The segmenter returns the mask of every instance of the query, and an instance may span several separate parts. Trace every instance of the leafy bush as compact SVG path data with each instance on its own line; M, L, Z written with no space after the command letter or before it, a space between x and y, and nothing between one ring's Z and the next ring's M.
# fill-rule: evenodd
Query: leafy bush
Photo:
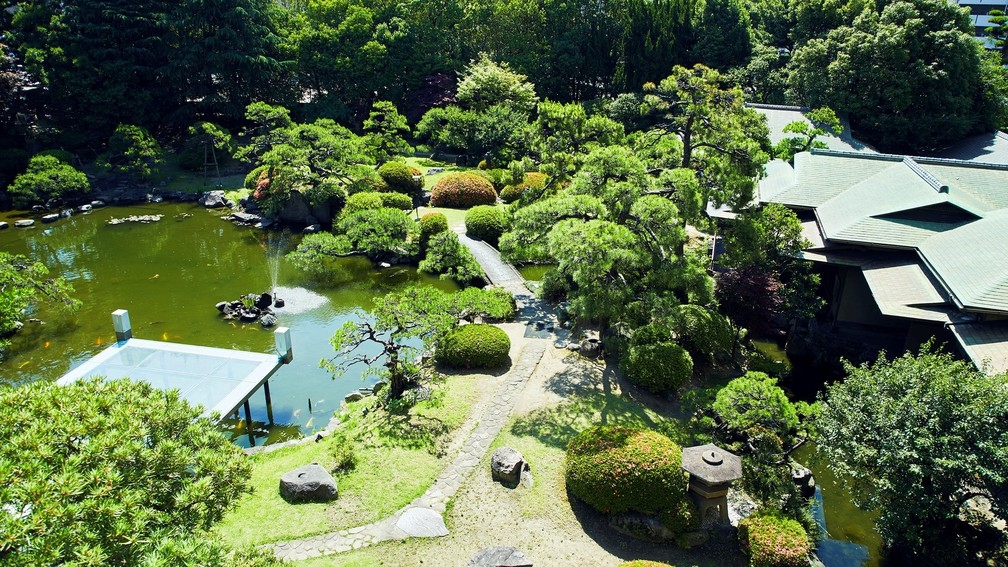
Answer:
M27 209L36 204L50 204L54 206L80 198L90 191L90 183L86 175L70 165L61 161L57 157L46 155L34 156L29 163L27 171L17 176L7 189L15 208Z
M202 171L206 162L211 160L215 157L218 164L224 163L230 159L236 148L229 131L221 126L208 122L197 122L188 128L188 136L183 142L178 154L178 162L180 167L192 171ZM209 152L210 146L214 151L213 155Z
M297 176L296 172L290 166L278 166L261 169L253 190L253 198L264 213L268 216L275 216L279 214L290 198L290 193L296 182Z
M700 519L698 511L696 507L690 499L686 498L681 501L678 506L664 510L659 513L659 519L665 527L676 534L680 534L699 529L700 525Z
M625 374L631 382L653 393L667 393L676 391L689 381L693 371L693 362L688 352L676 343L662 342L660 343L631 346L621 366Z
M808 565L808 556L812 549L810 539L801 524L794 520L775 515L757 513L739 522L739 537L741 548L749 555L751 567L804 567Z
M601 425L584 431L573 438L567 448L566 484L571 493L602 513L619 513L631 510L647 513L659 513L666 510L678 510L687 496L688 476L681 468L682 452L680 447L662 434L652 430L616 425Z
M457 235L451 231L443 231L432 236L427 243L425 258L417 265L420 271L435 274L440 274L442 279L451 279L464 286L483 278L483 270L469 249L460 242Z
M349 196L361 192L383 192L389 189L388 185L373 167L365 165L350 165L345 168L344 174L347 180L346 191Z
M483 240L495 245L507 227L505 212L499 207L492 205L478 205L468 210L465 216L466 233L473 238Z
M340 219L361 211L379 209L384 206L383 195L377 192L370 191L352 194L348 196L340 215Z
M524 192L529 189L540 189L544 186L547 179L547 175L539 172L530 172L525 174L524 181L518 184L510 185L505 185L500 192L500 197L503 202L507 203L511 203L519 199Z
M669 320L669 325L676 338L676 342L688 350L694 360L704 360L708 362L730 358L735 337L731 326L727 318L713 310L708 309L700 305L690 304L684 304L675 307Z
M414 256L416 224L410 217L401 210L388 208L361 210L341 217L337 224L337 230L348 238L354 250L376 261Z
M313 273L319 273L325 271L327 267L326 261L334 257L347 255L353 252L353 245L345 235L334 235L329 232L318 232L311 234L305 235L295 250L289 253L287 257L298 269Z
M144 127L134 125L120 124L110 138L107 150L98 160L98 165L117 173L121 173L143 179L147 179L163 161L163 152L156 140Z
M245 177L243 187L252 192L256 191L258 183L263 175L263 172L268 172L271 166L265 165L261 165L252 169Z
M450 295L449 300L453 310L458 314L458 318L473 321L476 317L480 317L487 321L508 321L513 320L517 310L515 296L504 288L492 287L482 288L470 287Z
M473 173L490 181L493 186L495 191L498 192L507 184L510 179L511 175L509 170L500 168L490 169L479 168L478 170Z
M430 238L434 235L448 230L448 222L446 216L441 213L427 213L421 217L419 222L420 234L420 244L421 250L426 250Z
M471 324L458 327L450 331L438 341L435 353L435 360L439 363L452 368L496 368L503 365L509 360L510 340L506 332L499 328L488 324Z
M424 179L419 170L405 163L391 161L385 163L377 169L377 173L387 185L387 190L402 193L414 197L418 196L422 193L424 184Z
M354 440L344 433L337 433L331 436L330 442L330 451L333 461L330 472L335 473L345 473L354 469L357 464L357 459Z
M440 179L432 189L431 198L431 206L458 208L468 208L478 205L489 205L496 202L496 193L491 183L486 179L478 175L464 172L460 173L451 173Z
M399 209L400 210L409 210L413 208L413 201L411 197L405 194L397 192L389 192L387 193L379 193L383 207Z

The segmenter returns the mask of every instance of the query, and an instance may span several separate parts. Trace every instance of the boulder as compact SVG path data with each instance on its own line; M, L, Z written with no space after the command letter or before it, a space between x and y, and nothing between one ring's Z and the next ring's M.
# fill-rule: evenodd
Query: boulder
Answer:
M792 481L798 488L801 495L805 498L811 498L815 493L815 480L811 471L807 467L799 466L792 469Z
M580 354L586 357L592 358L596 358L602 353L602 345L600 340L596 338L588 338L580 342Z
M105 202L101 200L93 200L90 204L92 208L100 208L106 206Z
M327 502L337 498L338 492L335 479L321 466L317 463L312 463L287 472L280 478L280 493L283 498L290 503L305 502Z
M223 301L216 303L216 308L217 308L219 312L223 313L228 308L230 304L227 302Z
M312 209L307 199L300 191L292 190L289 195L287 202L278 214L279 219L285 224L306 226L314 223L308 222L308 218L312 216Z
M14 222L15 227L23 228L30 227L34 225L35 221L34 219L21 219Z
M214 190L204 193L199 199L199 203L207 208L218 208L225 207L227 203L223 190Z
M266 313L261 316L259 320L260 324L264 327L268 328L276 325L278 321L277 317L271 313Z
M41 217L42 223L49 223L56 222L60 218L58 213L51 213L53 214L48 214Z
M304 227L302 230L302 234L313 234L318 232L322 230L321 225L317 223L313 223Z
M403 512L396 522L395 526L411 537L441 537L449 535L441 514L429 508L415 507L410 507Z
M262 310L267 309L272 306L273 300L272 296L268 292L264 292L257 298L254 305L258 308Z
M520 452L510 447L503 447L496 450L492 456L491 461L491 474L493 480L509 486L517 486L522 480L522 475L530 473L530 468L528 464L524 459Z
M246 212L235 212L230 215L230 220L237 224L249 226L253 226L263 220L259 215L253 214Z
M78 211L82 213L88 212L92 210L93 206L90 204L83 204L78 207Z
M532 563L524 554L513 547L505 546L483 548L475 554L468 563L466 567L533 567Z
M347 394L344 398L344 402L349 403L355 402L361 400L364 396L360 391L354 391Z
M633 511L612 515L609 520L610 526L618 532L646 541L657 542L674 542L677 538L677 534L667 528L657 517Z
M379 380L379 381L375 383L372 387L372 391L374 394L378 394L381 390L387 386L387 382L383 380Z

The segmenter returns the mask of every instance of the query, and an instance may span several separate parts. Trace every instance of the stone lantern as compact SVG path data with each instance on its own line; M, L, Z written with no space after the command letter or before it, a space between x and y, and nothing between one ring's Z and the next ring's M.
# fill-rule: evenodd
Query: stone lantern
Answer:
M729 524L727 497L727 493L732 483L742 477L741 457L711 444L682 449L682 468L690 474L689 492L698 509L702 523L707 524L706 520L711 509L718 509L718 524Z

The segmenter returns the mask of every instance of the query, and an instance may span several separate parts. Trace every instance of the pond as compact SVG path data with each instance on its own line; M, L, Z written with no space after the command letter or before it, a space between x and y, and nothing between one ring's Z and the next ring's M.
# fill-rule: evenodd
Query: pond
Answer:
M52 275L66 275L84 306L70 319L61 319L43 310L34 315L45 323L29 323L18 333L0 365L0 386L55 379L115 342L111 311L128 309L135 337L139 338L259 352L275 352L273 333L258 324L224 320L215 308L216 302L233 300L246 293L268 291L273 284L269 260L295 248L301 235L283 235L231 224L219 218L225 213L190 204L163 203L125 208L107 207L50 224L0 231L0 249L44 262ZM274 426L267 426L265 396L259 391L250 400L257 445L303 436L324 428L345 394L364 385L359 367L336 380L318 365L321 359L335 355L329 338L358 309L370 309L374 297L418 282L453 291L454 285L400 266L377 270L364 258L341 258L323 281L298 270L281 258L277 263L279 295L287 305L276 310L280 325L291 328L294 362L280 368L270 380ZM159 222L110 225L106 221L135 215L163 215ZM248 446L244 424L233 420L224 423L237 444ZM12 221L19 216L7 212L0 220Z

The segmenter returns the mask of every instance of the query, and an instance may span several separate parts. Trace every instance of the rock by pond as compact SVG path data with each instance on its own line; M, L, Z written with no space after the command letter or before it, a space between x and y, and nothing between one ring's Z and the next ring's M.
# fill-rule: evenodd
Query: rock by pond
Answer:
M338 498L338 491L335 479L319 463L312 463L287 472L281 477L279 488L281 496L290 503L307 502L327 502Z

